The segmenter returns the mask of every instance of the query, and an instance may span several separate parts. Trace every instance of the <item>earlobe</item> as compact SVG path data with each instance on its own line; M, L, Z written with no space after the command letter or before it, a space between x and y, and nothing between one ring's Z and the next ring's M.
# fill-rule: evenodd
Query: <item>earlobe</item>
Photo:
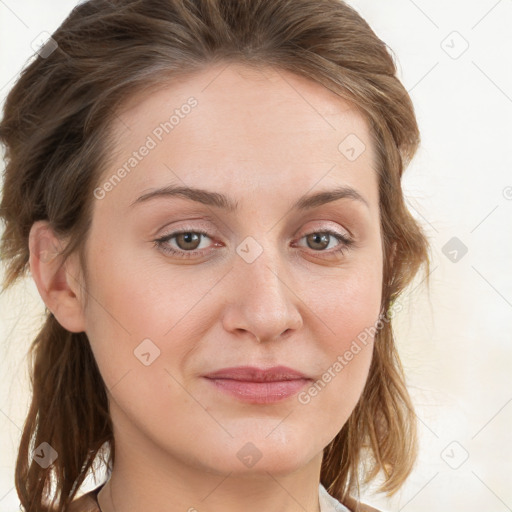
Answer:
M32 225L29 236L29 245L30 255L29 260L30 272L34 280L40 295L47 307L63 327L71 332L83 332L85 328L84 313L81 301L79 274L75 259L71 257L64 263L60 254L64 248L62 242L54 233L47 221L37 221Z

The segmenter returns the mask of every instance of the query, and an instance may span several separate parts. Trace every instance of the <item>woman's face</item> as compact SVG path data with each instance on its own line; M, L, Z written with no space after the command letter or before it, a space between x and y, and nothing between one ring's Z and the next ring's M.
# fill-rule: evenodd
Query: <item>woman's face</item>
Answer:
M289 473L321 459L322 450L343 427L363 391L371 359L374 340L360 335L377 322L381 306L382 256L377 175L367 123L348 103L318 84L283 71L257 70L233 64L216 66L130 103L118 116L115 126L117 145L113 150L113 160L95 191L93 218L87 249L89 280L86 285L89 302L83 313L84 326L109 394L116 445L116 458L125 456L142 464L159 461L196 470L224 473ZM204 377L224 368L247 366L267 368L282 365L295 370L310 379L267 384ZM342 187L354 191L332 198L328 195ZM169 193L176 187L190 190L181 194Z

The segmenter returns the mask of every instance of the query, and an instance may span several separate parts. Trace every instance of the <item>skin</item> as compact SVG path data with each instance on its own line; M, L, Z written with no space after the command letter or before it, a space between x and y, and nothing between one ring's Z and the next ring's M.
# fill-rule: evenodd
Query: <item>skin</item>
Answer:
M83 283L75 254L62 265L57 257L47 257L61 243L42 220L33 225L30 235L30 270L43 300L63 326L73 332L86 332L108 391L116 446L116 463L110 480L98 496L103 512L195 510L202 512L319 511L318 490L323 450L342 428L359 399L367 378L373 347L373 339L308 403L303 404L294 396L272 404L247 404L221 392L202 377L206 373L230 366L249 365L265 367L281 364L297 369L317 381L364 329L375 324L380 314L383 258L379 217L378 181L369 129L363 117L345 101L319 84L281 70L255 69L233 63L214 66L152 93L133 98L120 113L113 128L117 140L112 163L105 171L102 184L143 144L149 134L192 95L199 104L102 199L93 199L93 220L86 248L89 282ZM144 192L171 184L195 186L227 195L239 204L235 213L180 197L162 197L129 207ZM302 212L290 209L298 197L342 185L354 187L369 204L346 197ZM203 250L203 255L186 258L166 254L153 240L183 229L205 229L209 234L193 243L176 237L166 243L177 251ZM310 236L330 228L356 242L339 255L332 252L344 244L331 236L327 248ZM356 134L367 148L352 162L337 147L350 134ZM160 355L147 367L133 353L147 337L160 349ZM250 235L263 250L251 264L244 260L235 250ZM262 457L251 467L244 465L236 454L250 441Z

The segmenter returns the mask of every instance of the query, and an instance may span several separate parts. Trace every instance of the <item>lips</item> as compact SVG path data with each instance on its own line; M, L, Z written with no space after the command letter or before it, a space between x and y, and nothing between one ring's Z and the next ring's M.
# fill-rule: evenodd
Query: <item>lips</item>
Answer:
M225 368L205 375L206 380L211 383L216 390L226 393L240 401L253 404L269 404L285 400L295 395L312 380L300 372L285 366L276 366L266 369L248 366L240 367Z
M274 382L295 380L302 379L309 379L309 377L298 371L285 366L276 366L266 369L250 366L240 366L236 367L225 368L205 375L206 378L217 379L226 379L249 382Z

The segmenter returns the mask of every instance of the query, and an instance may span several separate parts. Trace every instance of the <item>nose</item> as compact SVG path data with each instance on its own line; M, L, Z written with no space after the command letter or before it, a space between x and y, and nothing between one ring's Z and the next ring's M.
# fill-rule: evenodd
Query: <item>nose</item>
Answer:
M239 336L250 334L260 342L276 340L283 336L288 336L301 327L303 323L302 316L298 308L301 301L294 289L292 279L286 269L286 262L264 250L258 258L250 264L237 256L230 277L223 316L223 325L226 330Z

